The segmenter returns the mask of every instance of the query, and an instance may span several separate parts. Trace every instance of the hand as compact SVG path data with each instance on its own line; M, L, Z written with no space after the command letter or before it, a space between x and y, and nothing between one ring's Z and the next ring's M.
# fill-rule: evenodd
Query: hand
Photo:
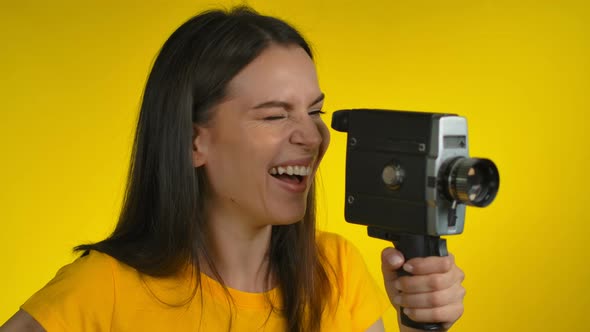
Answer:
M459 319L463 312L463 299L465 295L465 290L461 284L464 279L464 272L455 265L454 256L417 258L410 259L406 262L401 252L391 247L383 250L382 255L382 270L386 289L391 302L399 313L400 307L404 307L404 313L411 319L417 322L441 322L444 328L448 329ZM413 275L398 277L396 270L402 268Z

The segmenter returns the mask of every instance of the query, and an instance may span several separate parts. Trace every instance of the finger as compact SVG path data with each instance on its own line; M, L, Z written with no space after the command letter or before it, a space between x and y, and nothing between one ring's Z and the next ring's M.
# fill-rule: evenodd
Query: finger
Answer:
M402 293L395 295L393 301L395 305L400 305L407 308L423 308L421 309L440 307L446 306L455 303L462 302L465 295L465 289L460 284L456 284L453 286L441 291L414 294Z
M395 288L394 284L398 277L397 271L403 265L404 261L404 257L399 251L392 247L384 249L381 256L382 260L382 271L384 280L384 284L389 298L392 303L394 297L401 292Z
M441 257L437 256L423 257L412 258L405 263L403 267L406 271L414 275L423 275L437 273L444 273L449 271L455 266L454 257L451 253L449 256L445 256Z
M383 250L381 255L382 267L382 272L386 283L393 281L397 279L397 275L396 271L404 264L404 259L403 254L399 251L392 247L388 247Z
M444 273L438 273L426 275L414 275L401 277L394 282L394 287L405 293L424 293L444 290L449 288L456 284L460 284L464 279L464 274L456 265L450 272Z
M404 312L408 317L417 322L441 322L448 326L452 325L456 321L460 318L464 311L464 307L462 303L455 303L440 307L426 309L416 308L404 308Z

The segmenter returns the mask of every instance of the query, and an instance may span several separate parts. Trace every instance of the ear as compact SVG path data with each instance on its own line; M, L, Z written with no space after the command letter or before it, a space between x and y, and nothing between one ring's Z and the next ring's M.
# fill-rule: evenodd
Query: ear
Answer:
M193 129L192 152L192 157L193 167L197 168L202 166L206 164L209 139L209 134L206 128L199 127L193 123Z

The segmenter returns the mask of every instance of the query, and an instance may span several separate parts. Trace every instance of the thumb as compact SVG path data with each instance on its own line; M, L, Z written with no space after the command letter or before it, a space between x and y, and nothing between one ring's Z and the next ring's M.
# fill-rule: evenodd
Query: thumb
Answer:
M397 280L397 275L396 270L402 267L405 261L403 254L399 251L392 247L388 247L383 250L381 255L382 269L384 280L387 283Z

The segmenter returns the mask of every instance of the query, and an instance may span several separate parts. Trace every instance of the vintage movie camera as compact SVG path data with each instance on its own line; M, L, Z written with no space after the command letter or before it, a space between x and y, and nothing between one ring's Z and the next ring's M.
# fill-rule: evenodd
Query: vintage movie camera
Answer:
M469 158L467 123L464 117L448 114L366 109L334 111L331 128L347 134L345 208L345 218L347 222L368 226L369 236L391 241L404 255L406 260L416 257L447 256L446 241L439 236L463 233L466 206L485 207L493 201L499 189L499 174L496 166L490 159ZM417 323L402 314L403 325L430 331L443 330L440 323Z

